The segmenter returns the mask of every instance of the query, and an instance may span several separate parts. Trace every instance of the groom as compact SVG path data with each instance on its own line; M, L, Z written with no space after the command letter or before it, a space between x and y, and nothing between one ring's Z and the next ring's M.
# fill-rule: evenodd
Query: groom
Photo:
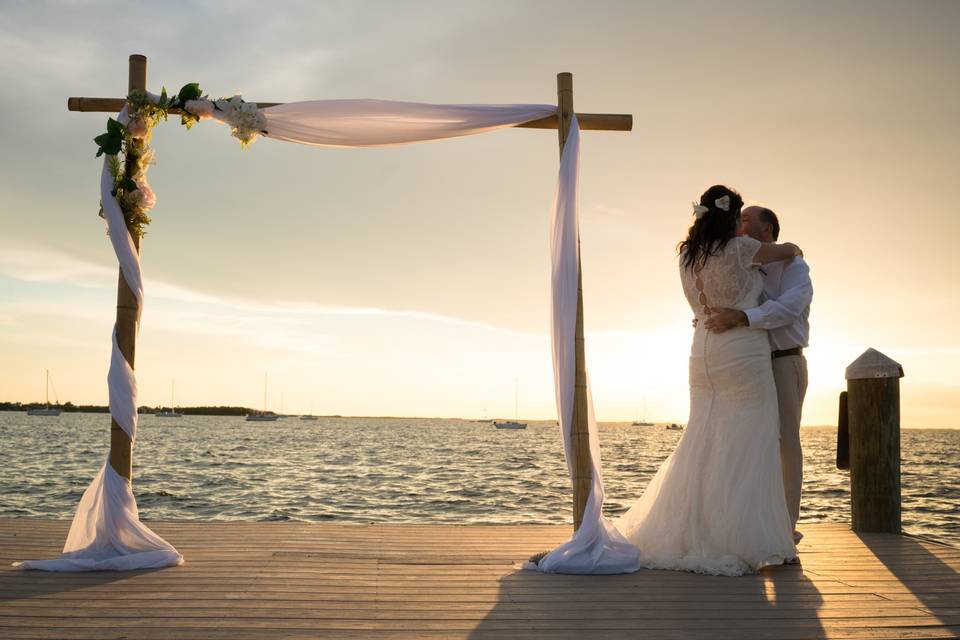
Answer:
M787 506L793 523L795 541L799 542L803 535L796 530L801 494L803 460L799 433L802 405L807 386L807 365L802 350L808 346L809 328L808 318L813 291L808 264L798 256L790 261L767 263L761 270L764 274L763 302L759 306L745 310L725 309L709 318L705 324L707 329L719 333L738 326L748 326L768 330L772 353L772 362L778 397L780 417L780 444L782 468ZM745 235L766 243L777 241L780 230L779 220L771 209L751 205L741 211L740 235Z

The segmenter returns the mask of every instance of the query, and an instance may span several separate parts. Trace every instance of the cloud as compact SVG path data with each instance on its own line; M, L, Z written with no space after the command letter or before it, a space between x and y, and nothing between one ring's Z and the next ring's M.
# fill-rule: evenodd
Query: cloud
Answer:
M639 219L636 213L614 206L594 202L587 205L582 213L583 218L588 218L617 221L615 222L639 223Z
M36 91L51 92L73 83L79 77L91 75L96 71L98 58L104 56L96 40L86 37L79 38L64 31L55 38L43 38L43 46L37 46L37 35L40 30L32 29L23 22L19 22L6 15L0 30L0 48L4 53L4 58L9 61L17 60L17 64L0 65L0 79L14 80L23 87Z
M207 333L212 320L220 325L216 332L219 336L230 322L239 318L259 316L275 325L286 317L300 318L299 322L317 321L326 318L353 317L409 319L545 341L548 336L503 328L479 321L414 310L401 310L372 307L329 306L299 301L281 301L270 304L251 303L227 297L216 296L186 288L174 283L148 279L145 283L145 312L149 323L164 321L164 327ZM90 289L114 289L117 278L117 269L88 262L60 252L44 248L0 248L0 275L25 282L59 284ZM90 315L77 309L46 305L46 311L63 315ZM161 304L166 302L186 303L191 306ZM160 315L160 310L177 309L177 313L165 311ZM14 308L10 303L3 307L9 311ZM238 328L239 334L250 334ZM29 309L37 310L36 306L31 304ZM20 306L22 312L29 307Z
M54 283L63 283L85 288L102 288L111 277L116 279L118 270L83 261L62 253L27 249L3 248L0 252L0 275L27 282Z

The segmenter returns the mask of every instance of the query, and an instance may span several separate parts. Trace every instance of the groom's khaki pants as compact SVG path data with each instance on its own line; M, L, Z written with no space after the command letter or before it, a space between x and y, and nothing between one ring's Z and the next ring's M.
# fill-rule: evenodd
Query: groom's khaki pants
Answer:
M783 477L787 507L795 530L799 515L802 480L803 459L800 438L800 426L802 406L808 382L806 358L802 355L774 358L772 362L778 397L780 417L780 449Z

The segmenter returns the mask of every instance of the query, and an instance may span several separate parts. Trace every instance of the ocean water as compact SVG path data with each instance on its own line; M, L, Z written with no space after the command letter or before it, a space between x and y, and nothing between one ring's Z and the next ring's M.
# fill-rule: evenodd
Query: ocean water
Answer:
M554 423L532 422L527 430L496 430L491 424L460 420L388 418L321 418L315 422L289 418L270 423L248 423L241 417L186 416L178 420L144 415L134 453L134 490L143 520L273 520L477 524L504 523L570 523L571 494L558 430ZM30 417L24 413L0 412L0 517L71 518L83 492L103 462L109 449L109 417L105 414L64 414L58 418ZM903 430L902 435L902 485L904 530L960 545L960 430ZM604 511L611 517L626 510L641 493L658 466L674 448L682 432L617 423L603 423L600 432L607 498ZM803 428L805 471L800 530L803 522L850 522L849 475L835 468L835 428Z

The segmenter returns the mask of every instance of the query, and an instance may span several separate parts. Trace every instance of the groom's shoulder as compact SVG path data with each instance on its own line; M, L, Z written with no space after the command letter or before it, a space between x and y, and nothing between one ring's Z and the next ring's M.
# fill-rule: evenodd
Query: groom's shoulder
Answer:
M790 260L786 263L783 272L785 274L790 273L793 275L801 275L809 277L810 269L809 265L803 257L797 256Z

